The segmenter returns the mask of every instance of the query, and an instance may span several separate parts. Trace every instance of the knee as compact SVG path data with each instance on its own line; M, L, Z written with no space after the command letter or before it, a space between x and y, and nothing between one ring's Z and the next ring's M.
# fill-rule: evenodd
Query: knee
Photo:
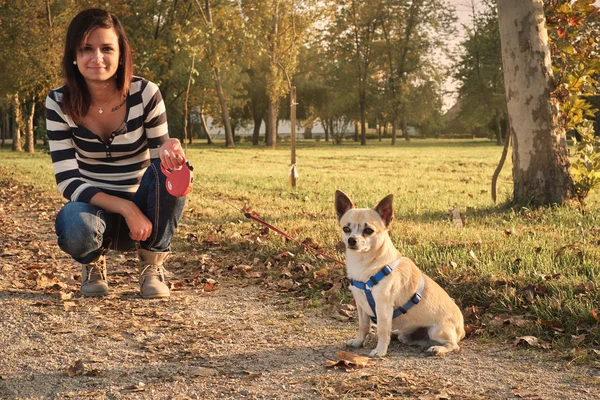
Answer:
M103 222L98 216L100 209L89 204L72 202L65 205L57 215L55 226L58 239L58 245L61 250L74 257L82 257L97 249L101 246L101 237L100 228Z

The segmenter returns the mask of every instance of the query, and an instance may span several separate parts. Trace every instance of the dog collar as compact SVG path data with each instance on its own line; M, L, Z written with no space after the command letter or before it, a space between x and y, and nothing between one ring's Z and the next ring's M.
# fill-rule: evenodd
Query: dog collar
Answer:
M383 267L378 273L372 276L365 282L354 280L350 281L352 285L365 292L366 297L374 316L370 319L377 324L376 307L375 301L372 295L371 288L376 285L393 271L393 269L400 263L400 258L392 263ZM394 310L392 318L393 319L403 314L406 314L409 309L420 302L425 284L424 274L421 274L420 282L416 292L408 302Z

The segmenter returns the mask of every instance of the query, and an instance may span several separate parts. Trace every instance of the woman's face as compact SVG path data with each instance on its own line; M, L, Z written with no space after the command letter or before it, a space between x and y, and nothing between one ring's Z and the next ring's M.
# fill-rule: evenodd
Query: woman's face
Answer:
M77 53L77 66L80 72L88 83L93 83L105 82L114 77L119 65L120 53L117 34L113 28L97 28L89 33L88 37L84 39Z

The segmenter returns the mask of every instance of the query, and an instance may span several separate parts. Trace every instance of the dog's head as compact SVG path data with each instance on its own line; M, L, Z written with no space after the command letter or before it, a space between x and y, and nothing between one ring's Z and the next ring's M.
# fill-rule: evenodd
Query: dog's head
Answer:
M369 252L370 250L379 248L387 235L388 230L393 218L393 195L389 195L382 199L376 207L372 209L355 208L351 200L342 192L338 190L335 194L335 206L339 223L342 230L342 237L348 251Z

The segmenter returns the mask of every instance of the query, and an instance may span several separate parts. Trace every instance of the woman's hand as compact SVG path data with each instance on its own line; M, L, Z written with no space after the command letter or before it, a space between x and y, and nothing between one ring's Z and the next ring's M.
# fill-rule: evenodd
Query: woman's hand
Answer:
M129 229L129 235L133 240L138 241L144 241L148 239L152 233L152 224L148 218L142 213L135 203L130 202L130 207L128 207L128 211L122 214L126 222Z
M113 196L103 193L98 193L90 199L90 203L99 207L108 212L121 214L124 218L130 231L129 236L136 241L144 241L148 239L152 233L152 223L138 207L135 203L129 200Z
M170 169L177 169L183 166L186 162L186 158L182 148L179 140L175 138L170 138L160 146L159 151L159 156L162 164L166 167Z

